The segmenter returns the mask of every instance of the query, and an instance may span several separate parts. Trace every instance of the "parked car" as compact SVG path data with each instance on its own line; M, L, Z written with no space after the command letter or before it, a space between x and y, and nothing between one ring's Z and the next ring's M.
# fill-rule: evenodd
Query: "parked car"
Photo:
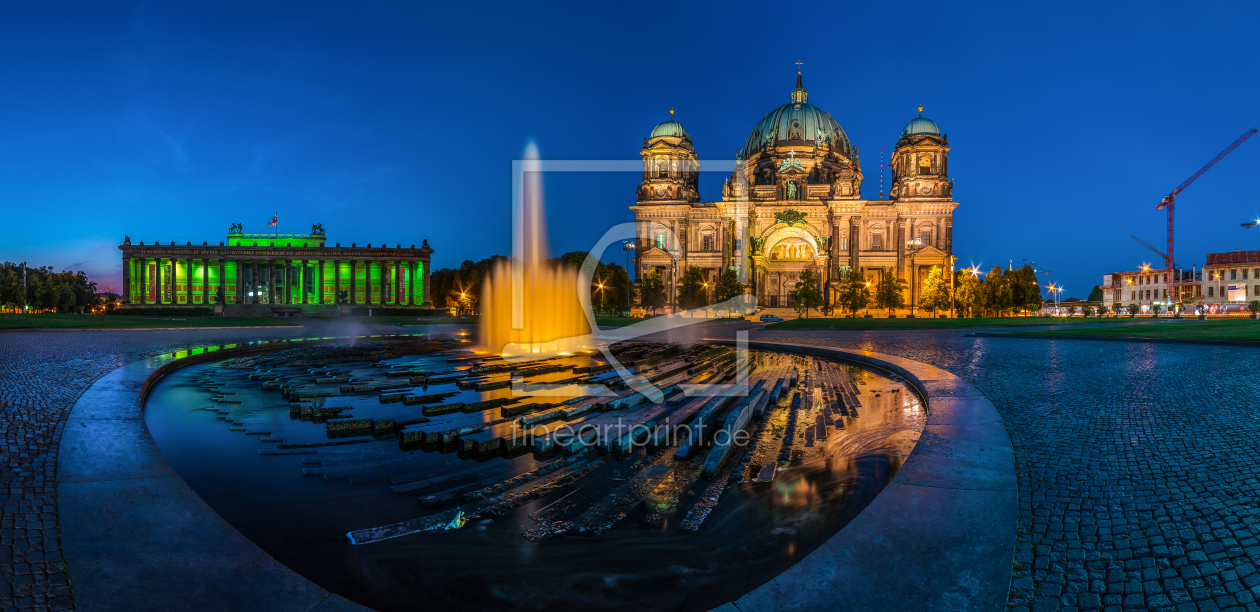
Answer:
M770 314L760 316L760 321L764 323L780 322L784 322L784 319Z

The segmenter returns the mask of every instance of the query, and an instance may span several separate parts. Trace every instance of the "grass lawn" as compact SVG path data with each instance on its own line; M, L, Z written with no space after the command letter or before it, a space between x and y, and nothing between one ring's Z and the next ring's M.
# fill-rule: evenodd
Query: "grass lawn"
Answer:
M228 327L284 326L293 324L280 319L269 317L254 317L232 318L201 316L179 317L175 316L155 317L146 317L102 315L52 314L18 314L0 313L0 329L124 329L149 328Z
M808 318L790 319L780 323L768 324L766 329L926 329L992 327L1012 327L1031 326L1118 323L1144 324L1154 322L1150 320L1130 320L1121 318L1047 317L1004 317L1000 318L937 318L933 319L927 318Z
M400 315L398 316L357 316L319 317L320 319L380 325L437 325L460 324L474 324L479 322L479 317L421 317Z
M1247 318L1234 319L1174 322L1168 322L1163 324L1084 329L1033 331L1018 333L1033 335L1048 335L1086 337L1118 337L1211 340L1260 341L1260 321Z

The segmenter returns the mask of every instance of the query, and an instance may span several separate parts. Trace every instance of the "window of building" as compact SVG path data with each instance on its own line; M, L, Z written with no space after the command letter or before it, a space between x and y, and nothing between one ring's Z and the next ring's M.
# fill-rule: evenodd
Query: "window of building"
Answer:
M1236 280L1236 274L1237 270L1235 269L1231 269L1230 272L1230 280Z
M1247 271L1246 269L1242 269L1241 274L1242 272L1242 279L1245 280L1248 278L1247 275Z
M840 251L848 251L848 238L843 236L840 240Z
M872 250L883 250L883 237L882 233L876 233L872 235Z
M707 251L713 251L713 235L707 234L702 236L702 250Z
M1208 297L1214 297L1214 287L1208 287Z
M742 239L735 239L734 242L734 250L735 252L739 252L742 248Z
M655 245L657 249L665 250L665 233L657 233L655 240Z
M920 231L919 236L920 246L927 246L931 245L931 231Z

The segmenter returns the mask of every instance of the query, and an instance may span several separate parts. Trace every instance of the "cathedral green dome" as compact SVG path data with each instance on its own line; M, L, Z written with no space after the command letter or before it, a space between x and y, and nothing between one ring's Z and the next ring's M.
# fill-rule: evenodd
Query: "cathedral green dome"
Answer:
M904 127L901 133L901 137L917 134L931 134L940 136L941 132L939 126L933 121L927 118L921 117L922 106L919 107L920 116L913 119Z
M671 119L656 126L651 133L651 138L662 137L675 137L690 140L692 139L686 129L679 123L672 119L673 111L671 108Z
M807 93L803 88L799 73L797 87L792 93L792 101L768 113L753 129L742 151L742 157L748 159L767 146L792 145L807 147L825 143L835 152L846 157L852 157L852 147L845 131L829 114L807 102Z

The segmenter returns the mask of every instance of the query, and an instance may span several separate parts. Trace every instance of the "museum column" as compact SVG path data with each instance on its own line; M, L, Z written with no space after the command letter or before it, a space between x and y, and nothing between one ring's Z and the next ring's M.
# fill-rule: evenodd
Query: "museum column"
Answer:
M123 287L122 304L127 305L131 304L131 259L124 255L123 260L123 278L122 283Z
M209 277L209 271L210 260L203 258L202 271L203 306L210 304Z
M147 259L143 257L139 258L141 263L139 273L140 304L144 306L147 302L147 284L146 280L147 270Z
M430 289L430 270L429 261L418 262L422 270L422 281L421 290L422 306L426 305L431 308L434 307L429 293Z
M333 260L334 270L334 304L336 304L338 299L340 299L340 260Z
M348 294L349 296L348 302L353 306L357 304L356 287L357 261L353 259L349 261L349 281L350 285Z
M324 260L318 258L316 261L317 271L315 279L318 281L317 298L316 304L322 305L325 303L324 290Z
M258 287L259 263L257 259L253 259L251 262L251 274L249 286L247 290L247 294L250 299L248 303L258 303Z
M394 269L392 277L394 282L394 287L393 302L395 306L402 306L402 291L405 283L399 279L402 274L402 262L397 259L394 263Z
M163 304L163 295L165 290L162 259L160 256L155 258L155 276L154 280L155 288L155 304L159 305Z

